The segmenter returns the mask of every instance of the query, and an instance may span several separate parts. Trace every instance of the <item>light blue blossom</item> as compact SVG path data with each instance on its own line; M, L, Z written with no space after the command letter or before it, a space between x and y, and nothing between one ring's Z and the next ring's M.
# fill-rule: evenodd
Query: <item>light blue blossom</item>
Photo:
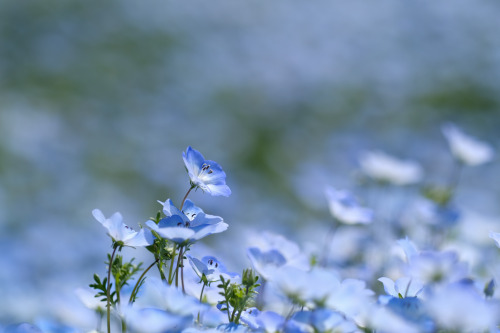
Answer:
M442 126L442 131L449 144L451 152L456 159L465 164L473 166L482 164L488 162L494 158L494 150L490 145L481 141L462 132L458 127L450 123L448 123Z
M402 277L394 281L387 277L382 277L377 280L383 284L385 292L392 297L399 298L413 297L418 295L423 289L423 284L415 280L408 277Z
M133 307L129 307L125 312L125 316L128 327L132 332L143 333L181 332L182 328L186 327L192 323L193 317L190 315L179 315L173 314L158 308L149 308L137 309Z
M368 224L372 222L373 218L373 210L360 206L359 204L352 194L347 191L341 190L337 190L331 187L327 187L325 191L331 213L339 222L347 224Z
M360 162L362 170L366 175L377 181L391 183L397 185L407 185L416 183L422 180L423 174L421 166L415 162L402 160L392 157L381 151L371 151L363 154L360 159Z
M191 265L191 266L200 279L204 273L206 277L208 282L220 281L221 274L225 279L233 279L239 275L228 271L223 263L219 261L216 257L212 256L205 256L200 260L188 255L188 259Z
M432 283L455 282L467 277L468 271L468 267L466 263L460 262L457 253L452 251L445 251L441 252L433 251L422 251L417 255L413 255L407 269L408 275L415 279L424 283Z
M110 218L105 218L102 212L98 209L94 209L92 213L95 219L99 222L108 230L108 234L114 242L120 243L120 245L134 247L151 245L153 242L153 238L150 231L146 229L142 229L138 232L136 232L130 227L123 223L123 219L122 215L118 212L114 213Z
M232 192L226 184L226 175L220 165L213 161L205 160L202 154L189 146L185 152L183 152L183 158L192 186L198 187L202 190L214 196L229 196Z
M223 232L228 228L228 224L224 223L221 217L206 214L198 207L193 204L190 200L186 200L182 211L175 207L169 198L165 203L160 202L163 206L166 217L160 220L158 224L150 220L146 222L146 225L162 237L181 245L184 245L195 242L211 234Z
M353 321L346 319L344 315L336 311L322 308L323 309L317 309L313 311L302 311L295 313L291 319L292 325L301 329L297 329L294 331L307 332L345 332L345 333L358 331L356 325ZM287 322L287 331L289 326Z
M473 286L456 283L446 286L429 295L425 303L428 314L433 318L441 329L448 331L473 332L493 332L494 327L498 324L498 306L496 303L488 302L483 297Z
M285 238L284 236L267 232L263 232L256 235L249 240L252 246L247 249L247 255L253 267L264 280L268 280L280 266L290 266L299 268L305 270L309 269L309 263L308 259L300 249L297 244Z

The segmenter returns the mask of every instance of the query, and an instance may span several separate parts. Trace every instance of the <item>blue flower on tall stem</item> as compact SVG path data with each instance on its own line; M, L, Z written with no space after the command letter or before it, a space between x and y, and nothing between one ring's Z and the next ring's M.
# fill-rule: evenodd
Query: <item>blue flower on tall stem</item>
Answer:
M194 205L193 201L186 200L182 211L175 207L169 198L166 202L160 202L164 207L163 211L167 217L160 220L158 224L150 220L146 222L146 225L162 237L182 246L193 243L202 238L211 234L223 232L228 228L228 224L224 222L221 217L207 214L204 213L202 209Z
M187 171L189 175L192 188L199 188L203 191L215 196L229 196L232 192L226 184L226 175L222 168L218 163L209 160L205 160L202 154L189 146L185 152L183 152L183 158Z
M157 225L153 220L146 221L146 225L159 236L175 243L172 254L173 259L176 255L177 248L179 251L175 273L175 282L177 287L179 276L179 267L180 269L182 286L184 292L183 273L183 256L191 244L211 234L223 232L228 228L228 224L224 223L222 218L217 216L206 214L190 200L184 199L182 210L175 207L170 199L164 202L160 202L163 206L163 211L166 217L160 220ZM168 282L170 285L173 281L173 271L174 261L172 258L168 276Z

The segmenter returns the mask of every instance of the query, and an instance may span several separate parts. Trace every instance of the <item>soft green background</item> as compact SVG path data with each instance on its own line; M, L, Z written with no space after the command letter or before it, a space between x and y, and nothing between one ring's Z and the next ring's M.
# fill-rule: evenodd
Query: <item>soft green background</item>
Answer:
M59 288L65 293L89 282L93 271L105 272L102 262L110 244L102 228L92 219L91 210L99 207L107 216L118 210L133 227L158 211L157 199L171 198L178 203L189 185L180 154L190 145L223 166L233 195L227 199L195 193L192 198L209 213L222 216L230 225L230 231L206 241L213 247L233 253L231 266L244 266L244 245L237 249L229 239L244 239L243 230L274 230L294 238L305 225L330 221L323 193L324 185L351 188L360 152L378 148L396 156L421 161L429 180L446 179L453 162L439 128L444 122L452 121L472 135L498 146L500 118L499 80L500 76L500 3L493 1L470 1L401 3L397 1L368 2L248 1L25 1L0 1L0 251L0 320L30 320L52 308L41 302ZM487 214L499 214L498 162L467 172L457 200Z

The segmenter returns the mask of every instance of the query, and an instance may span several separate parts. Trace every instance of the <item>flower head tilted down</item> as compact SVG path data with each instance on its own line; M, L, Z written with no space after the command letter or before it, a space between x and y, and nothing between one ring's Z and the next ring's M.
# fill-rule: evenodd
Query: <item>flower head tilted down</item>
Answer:
M193 201L186 200L182 211L175 207L171 200L169 199L164 202L160 202L163 206L163 211L166 217L160 220L157 224L149 219L145 224L160 236L180 245L184 245L195 242L208 235L223 232L228 228L228 224L224 222L221 217L207 214L204 213L202 209L194 205Z
M189 146L185 152L183 152L183 159L190 178L191 186L193 187L199 188L203 191L215 196L228 196L232 193L230 189L226 184L226 175L222 168L218 163L209 160L205 160L202 154Z

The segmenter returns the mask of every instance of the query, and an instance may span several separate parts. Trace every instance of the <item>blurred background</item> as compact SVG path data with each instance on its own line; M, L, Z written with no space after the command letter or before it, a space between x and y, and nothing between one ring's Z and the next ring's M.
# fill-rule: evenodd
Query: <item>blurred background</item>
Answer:
M195 192L190 198L208 213L222 216L230 226L228 232L207 238L199 247L225 259L230 270L248 266L244 244L249 235L264 230L280 233L301 244L321 240L331 220L324 194L325 185L354 190L361 152L378 148L399 158L417 160L424 168L427 182L447 181L454 162L440 129L445 122L454 122L466 132L498 148L500 119L500 3L493 1L470 1L404 3L396 1L361 2L207 1L114 0L104 1L0 1L0 299L0 323L71 317L69 303L75 288L91 284L93 272L105 275L104 261L111 245L103 227L92 218L91 209L99 208L108 216L119 210L129 225L136 227L158 212L158 201L170 198L179 204L189 185L181 154L190 145L223 167L233 193L228 199ZM495 225L499 216L498 160L489 164L465 170L456 203L483 216ZM150 258L139 248L134 254L149 264ZM364 198L363 189L356 189L358 197Z

